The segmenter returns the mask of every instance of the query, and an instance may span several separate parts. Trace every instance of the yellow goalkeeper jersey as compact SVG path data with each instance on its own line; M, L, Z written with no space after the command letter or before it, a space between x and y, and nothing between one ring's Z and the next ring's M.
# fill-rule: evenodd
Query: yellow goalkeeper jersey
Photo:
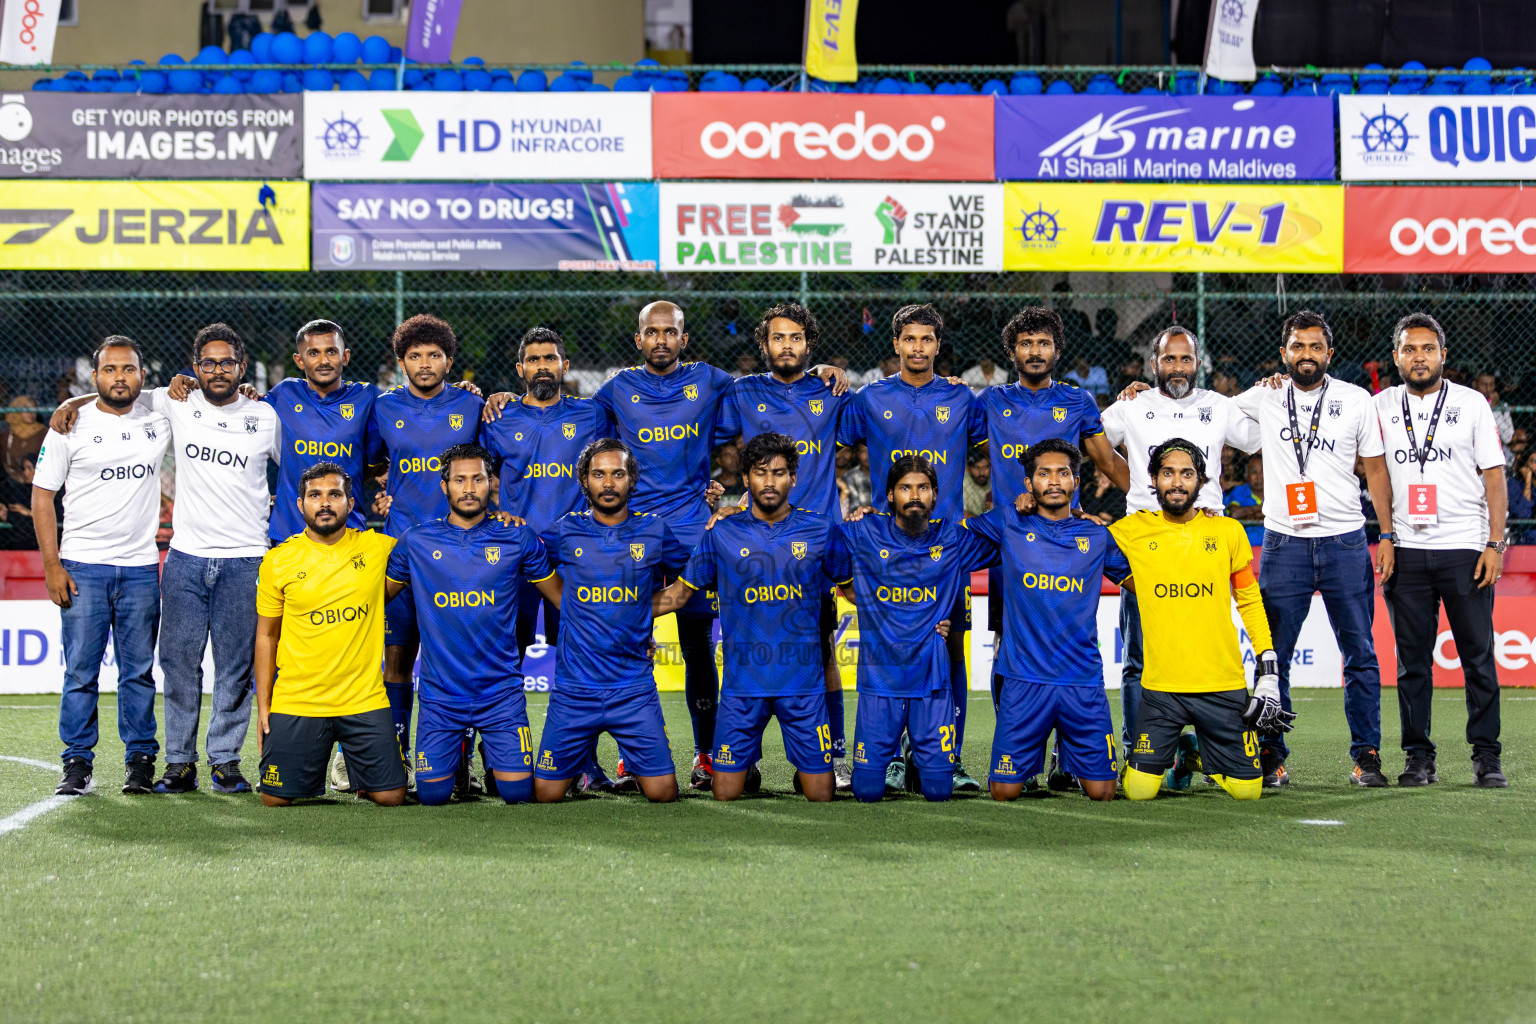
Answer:
M1109 527L1114 539L1130 563L1143 634L1143 687L1166 692L1199 693L1244 689L1247 684L1239 638L1231 615L1234 587L1243 621L1256 652L1271 649L1272 643L1259 592L1251 573L1252 551L1243 526L1234 519L1198 514L1184 525L1169 521L1160 510L1143 510L1124 517Z

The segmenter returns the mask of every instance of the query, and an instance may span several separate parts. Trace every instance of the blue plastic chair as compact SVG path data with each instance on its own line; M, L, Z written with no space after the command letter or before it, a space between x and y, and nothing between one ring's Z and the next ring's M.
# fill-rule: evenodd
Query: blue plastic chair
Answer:
M586 67L584 62L579 60L575 60L570 62L571 67L563 74L570 75L583 84L591 83L593 79L591 70Z
M303 91L314 91L329 92L334 88L335 79L331 71L315 68L311 68L304 71L302 78Z
M286 94L294 94L304 92L303 81L300 75L294 72L282 72L282 91Z
M903 84L903 93L909 95L929 95L934 94L935 90L926 83L915 81L910 81Z
M1173 95L1179 96L1196 95L1199 91L1199 80L1196 74L1184 72L1174 74L1171 91Z
M137 93L141 91L140 86L140 82L134 79L124 78L113 83L110 91L114 93Z
M771 85L767 80L761 77L753 76L743 83L743 92L764 92L771 91Z
M210 45L202 48L190 63L199 66L213 64L223 64L228 63L228 54L222 48Z
M238 49L230 53L226 62L232 65L248 65L256 63L254 56L251 51L244 49ZM253 73L249 70L237 70L230 73L243 84L248 83Z
M369 78L360 71L350 70L341 74L338 85L341 91L368 91L370 87Z
M1045 89L1045 95L1074 95L1076 92L1071 83L1063 79L1054 81Z
M394 71L380 68L368 73L369 91L395 91L397 87L397 77Z
M362 42L356 34L351 32L344 32L336 35L332 42L331 63L350 64L357 63L362 55Z
M386 39L377 35L373 35L362 41L361 56L364 63L373 64L381 64L390 62L390 45Z
M1250 91L1250 95L1270 97L1285 95L1286 91L1284 84L1278 77L1267 76L1256 81ZM1241 91L1241 85L1237 83L1230 83L1238 86Z
M549 92L583 92L583 83L577 78L568 73L562 73L549 84Z
M303 62L304 52L304 44L295 33L284 31L275 37L272 44L272 62L280 64L298 64Z
M1008 92L1008 86L1000 80L995 78L989 80L984 83L980 90L983 95L1006 95Z
M333 54L333 39L329 34L322 31L315 31L306 36L303 41L303 58L306 63L313 64L324 64L332 62Z
M30 91L53 91L53 80L49 78L43 78L34 81Z
M193 70L183 69L178 69L170 72L168 76L168 87L170 92L176 94L196 94L200 89L203 83L202 73Z
M464 87L464 81L462 76L458 71L451 69L441 69L434 72L431 77L431 83L432 91L452 92L463 91Z
M516 78L516 89L520 92L543 92L548 90L549 84L545 72L537 69L529 69L524 71Z
M139 73L138 78L139 92L156 95L165 93L168 87L167 74L158 70L147 70ZM59 83L55 83L55 91L58 91L57 87Z
M103 93L110 92L114 83L105 80L89 79L84 85L83 91L93 93Z
M264 31L256 35L252 40L250 48L256 63L264 64L273 63L272 47L276 37L273 33Z
M246 91L243 84L233 74L225 74L220 77L213 88L213 93L223 95L231 95L240 94Z
M407 66L404 71L402 83L405 89L419 89L427 85L426 73L420 69Z
M1404 63L1397 77L1388 90L1388 94L1399 95L1414 95L1422 93L1426 85L1426 66L1420 61L1409 61Z
M251 79L247 84L246 91L255 94L268 94L279 93L283 91L283 74L275 69L263 69L253 73Z
M1324 95L1334 96L1345 95L1353 93L1353 83L1349 75L1344 73L1335 72L1324 74L1320 81L1319 92Z
M397 46L390 46L388 57L388 63L400 64L404 56L402 48Z
M1241 83L1231 82L1211 77L1207 79L1206 93L1209 95L1228 96L1245 94Z
M894 78L888 77L883 77L878 81L874 90L876 94L885 95L898 95L903 93L903 83Z
M1009 84L1009 92L1013 95L1039 95L1043 93L1044 89L1041 79L1035 74L1022 74L1014 77Z
M463 87L465 91L490 91L495 80L490 72L485 70L481 66L465 70L462 75Z

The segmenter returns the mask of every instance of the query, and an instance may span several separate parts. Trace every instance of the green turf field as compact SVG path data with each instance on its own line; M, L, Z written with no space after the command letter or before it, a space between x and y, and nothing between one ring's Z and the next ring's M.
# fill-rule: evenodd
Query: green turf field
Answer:
M1459 690L1436 700L1442 783L1427 790L1357 791L1345 781L1347 740L1339 691L1304 691L1292 758L1297 784L1255 803L1236 803L1215 788L1138 805L1055 796L1004 806L980 797L931 806L914 796L865 807L848 798L815 807L792 795L774 726L763 771L773 795L724 806L694 796L657 808L636 797L594 797L551 807L506 807L498 801L385 810L351 800L273 811L246 796L123 797L116 735L99 749L97 789L0 837L0 1021L728 1021L1253 1021L1520 1021L1536 1019L1531 929L1536 909L1536 694L1507 690L1503 709L1508 791L1472 789ZM56 762L56 697L0 697L0 755ZM0 760L0 818L49 796L57 773ZM992 707L973 695L966 759L980 776L990 742ZM665 696L672 737L690 735L681 695ZM1386 691L1388 748L1397 742L1395 690ZM115 733L115 704L103 699L104 733ZM542 725L544 698L529 700L535 733ZM1389 750L1385 767L1394 779L1402 756Z

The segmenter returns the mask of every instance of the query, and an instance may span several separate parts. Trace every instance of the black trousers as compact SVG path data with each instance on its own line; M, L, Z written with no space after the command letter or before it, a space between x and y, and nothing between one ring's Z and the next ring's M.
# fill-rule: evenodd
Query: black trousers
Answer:
M1479 589L1472 576L1481 552L1466 549L1442 550L1397 548L1395 572L1383 589L1396 644L1398 659L1397 681L1404 751L1433 754L1435 746L1430 737L1433 692L1432 679L1434 647L1437 639L1439 607L1443 603L1462 667L1468 716L1466 739L1476 755L1482 753L1500 754L1500 693L1494 656L1493 587Z

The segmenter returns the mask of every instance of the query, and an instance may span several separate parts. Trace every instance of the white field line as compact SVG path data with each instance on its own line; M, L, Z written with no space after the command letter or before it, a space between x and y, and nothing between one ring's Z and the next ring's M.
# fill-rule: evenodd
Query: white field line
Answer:
M27 806L10 815L0 819L0 835L19 830L34 819L71 801L75 797L55 795ZM23 764L50 771L58 770L56 765L33 759L4 755L0 755L0 760Z
M0 755L0 761L8 761L32 766L51 771L57 771L61 770L60 765L22 757Z

